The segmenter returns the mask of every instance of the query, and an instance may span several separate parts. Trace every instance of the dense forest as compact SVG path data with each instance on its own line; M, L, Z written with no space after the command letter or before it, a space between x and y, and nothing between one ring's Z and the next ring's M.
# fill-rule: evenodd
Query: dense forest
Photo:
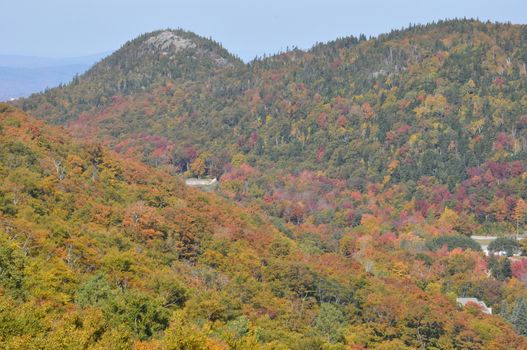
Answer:
M186 175L224 177L225 190L239 197L268 198L282 192L289 176L296 178L303 172L330 182L342 180L346 188L365 194L371 184L381 189L403 186L408 197L419 203L419 182L428 181L447 188L447 200L453 196L469 197L457 199L458 211L467 214L480 231L508 232L515 226L512 217L514 205L521 196L522 188L503 188L503 183L523 173L527 149L527 69L527 27L458 20L410 28L371 39L349 37L316 46L307 52L296 50L242 64L215 43L181 31L164 31L147 34L132 41L69 85L19 102L19 106L37 116L55 123L65 123L76 136L95 138L121 153L135 156L153 166L166 165ZM171 49L151 43L167 38L167 32L178 37ZM490 193L483 193L475 187L491 187ZM185 40L192 44L186 50L180 47ZM426 208L421 208L425 217L431 214ZM219 56L223 64L212 64ZM305 208L314 206L300 201ZM253 167L258 174L251 177Z
M527 26L461 20L414 26L369 39L363 36L342 38L303 51L296 49L244 63L216 42L182 30L160 30L134 39L69 84L0 107L0 313L0 342L10 349L117 348L166 349L527 349L527 260L518 257L527 247L511 237L525 233L527 214ZM218 177L221 186L212 194L184 187L184 177ZM458 305L455 297L477 297L494 310L489 316L475 304ZM471 235L498 235L485 256ZM507 256L491 254L505 250Z

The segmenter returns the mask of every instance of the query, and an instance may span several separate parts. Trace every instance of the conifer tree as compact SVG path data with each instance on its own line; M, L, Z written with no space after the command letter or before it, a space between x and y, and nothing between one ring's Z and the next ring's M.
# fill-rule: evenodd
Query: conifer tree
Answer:
M519 297L516 302L514 309L511 316L511 322L518 333L522 335L527 335L527 307L525 301L523 297Z
M504 319L509 321L511 317L511 315L509 309L509 305L507 301L508 300L503 300L500 305L499 313L498 314L504 318Z
M501 275L503 280L507 279L512 277L512 270L510 260L507 258L505 258L502 263L501 266Z
M499 281L503 281L507 279L512 277L512 271L511 264L508 258L503 258L499 260L493 256L489 260L488 265L491 271L492 276Z

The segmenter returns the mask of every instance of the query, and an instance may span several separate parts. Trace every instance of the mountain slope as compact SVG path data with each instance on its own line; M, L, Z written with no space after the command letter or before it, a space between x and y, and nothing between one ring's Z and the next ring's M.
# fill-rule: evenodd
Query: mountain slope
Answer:
M483 315L476 307L457 308L452 294L442 294L440 286L470 280L473 287L479 286L484 298L494 298L497 290L510 298L516 296L515 287L488 279L480 253L470 251L424 252L408 246L410 234L400 239L373 231L342 236L338 252L332 252L313 241L300 244L283 235L299 234L297 227L271 222L255 209L242 209L214 195L186 189L168 174L120 157L96 145L76 143L60 129L49 127L6 105L0 106L0 240L0 341L9 349L191 348L196 349L250 348L255 349L290 348L382 348L521 349L527 345L500 317Z
M170 30L166 29L145 34L127 43L120 49L104 59L69 85L68 90L67 105L51 103L65 113L58 121L62 122L76 118L78 115L71 114L67 107L75 106L81 110L89 110L93 107L100 107L108 104L112 101L111 97L115 95L128 95L153 88L162 85L168 80L183 84L192 81L200 83L212 76L219 70L242 65L242 61L229 53L214 41L200 37L195 34L181 30ZM44 105L46 97L36 94L33 107ZM52 90L50 94L60 99L62 88Z
M252 62L247 66L219 67L197 79L171 79L159 61L133 60L143 54L143 44L163 31L147 35L126 46L74 84L19 102L20 106L39 117L55 122L65 122L76 136L98 139L122 153L134 155L150 164L170 164L176 171L241 180L247 184L228 186L234 197L272 198L287 180L278 175L284 171L297 176L300 171L320 172L333 181L347 181L347 188L366 194L370 185L378 187L404 186L408 196L417 202L416 189L421 181L431 181L447 188L450 196L464 196L465 184L475 174L493 169L488 181L498 183L511 174L522 173L525 166L527 138L526 26L485 23L468 20L454 20L396 31L368 41L350 37L317 46L307 52L293 51ZM482 210L471 204L468 214L478 230L508 232L514 224L513 213L514 205L523 194L509 187L507 191L497 190L497 196L508 204ZM120 92L115 89L107 91L100 86L112 86L128 61L135 62L156 81L143 89ZM257 170L258 176L237 170L239 164L246 164ZM456 207L445 200L434 215L439 215L445 206ZM497 199L492 195L484 200L486 206ZM90 100L94 90L103 97ZM182 61L175 61L176 67L187 67ZM304 208L311 206L306 201L298 198ZM431 213L421 208L425 217Z
M291 51L244 65L213 42L182 31L158 31L133 40L70 85L17 102L36 116L63 125L77 137L99 141L117 152L72 141L61 129L53 129L2 104L0 155L1 282L0 287L0 340L13 348L117 348L273 348L525 349L522 303L527 296L527 265L522 259L486 258L468 236L477 232L504 235L524 232L527 219L526 145L526 27L461 20L409 28L368 40L347 37L306 51ZM235 201L185 189L173 174L220 177L220 194ZM475 296L494 309L495 316L484 315L475 305L456 306L455 296ZM134 162L134 157L158 168Z
M399 161L393 178L417 180L421 174L437 175L442 182L459 182L459 170L482 163L489 158L501 158L493 144L500 133L515 147L506 153L507 158L523 157L523 129L521 118L525 113L525 38L527 30L521 26L486 24L468 21L453 21L422 28L414 28L362 42L352 38L318 46L307 52L291 52L254 62L247 66L207 76L206 80L179 82L160 61L151 62L143 57L148 39L141 37L130 43L82 77L78 83L23 102L24 109L56 122L66 118L78 128L95 128L107 138L118 136L117 141L127 139L132 133L143 132L159 135L195 146L200 151L220 151L227 148L247 155L252 163L261 163L267 166L283 159L280 167L324 169L329 162L329 172L342 178L351 178L356 174L379 181L386 177L390 161ZM141 75L138 69L153 77L157 84L143 84L131 90L138 92L127 99L129 92L119 93L119 88L107 92L101 85L118 84L121 75ZM77 95L90 96L93 82L106 101L94 103L101 108L83 115L84 104L69 101ZM176 60L174 67L183 70L188 66ZM322 162L316 159L319 149L324 153ZM437 168L438 174L431 174L430 166ZM198 66L208 62L200 58ZM38 101L38 110L32 107ZM424 158L432 159L428 165ZM396 151L408 148L401 154Z

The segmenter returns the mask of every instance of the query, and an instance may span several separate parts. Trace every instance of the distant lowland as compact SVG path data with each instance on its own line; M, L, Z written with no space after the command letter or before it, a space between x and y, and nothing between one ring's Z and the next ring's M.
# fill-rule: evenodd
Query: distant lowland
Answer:
M32 94L70 82L76 74L81 74L109 53L102 53L93 55L76 57L62 58L54 58L30 56L12 55L0 55L0 101L6 101L22 97L26 97Z

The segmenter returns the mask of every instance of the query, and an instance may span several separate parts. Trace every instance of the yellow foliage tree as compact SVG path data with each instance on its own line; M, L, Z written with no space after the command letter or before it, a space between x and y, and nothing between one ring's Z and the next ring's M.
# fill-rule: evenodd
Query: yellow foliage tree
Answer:
M438 225L441 230L445 232L451 231L454 227L456 227L458 223L459 217L457 213L451 209L447 207L446 206L443 212L437 222Z
M190 164L190 168L194 175L198 177L198 178L204 176L206 173L206 165L204 160L200 157L198 157Z

